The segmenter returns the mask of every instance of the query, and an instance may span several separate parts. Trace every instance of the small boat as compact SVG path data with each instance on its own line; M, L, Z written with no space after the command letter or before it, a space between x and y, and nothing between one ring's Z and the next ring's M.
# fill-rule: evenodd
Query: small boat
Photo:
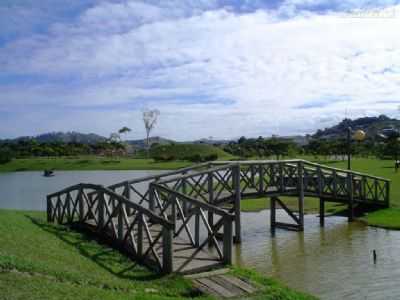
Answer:
M46 177L51 177L55 175L53 170L44 170L43 176Z

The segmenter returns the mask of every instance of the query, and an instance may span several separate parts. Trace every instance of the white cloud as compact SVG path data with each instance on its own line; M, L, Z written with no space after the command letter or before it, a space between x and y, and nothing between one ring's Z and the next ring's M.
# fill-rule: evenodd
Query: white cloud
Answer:
M278 130L280 134L303 133L319 127L319 122L328 118L333 122L343 116L346 108L356 117L368 111L391 112L398 106L388 101L400 100L400 41L397 29L400 24L400 17L387 19L371 18L344 18L340 12L321 15L302 12L289 19L280 17L280 11L258 10L240 14L226 8L215 9L215 2L204 2L197 5L179 1L164 7L156 3L131 1L123 4L102 3L84 12L74 24L55 24L48 35L34 36L10 43L0 50L0 67L7 74L27 75L48 79L46 84L31 83L22 90L18 84L0 86L0 104L10 107L29 105L34 109L35 103L52 105L53 110L76 106L74 114L66 114L54 121L50 118L45 118L59 129L67 130L73 120L79 118L74 124L89 130L103 112L96 111L102 106L110 108L107 118L97 125L100 132L105 134L117 123L141 128L140 106L156 106L162 111L158 133L171 138L188 139L212 135L216 137L234 137L242 135L266 135ZM287 1L288 5L314 5L318 1ZM326 104L320 107L297 108L322 101ZM30 121L26 120L26 128L32 128ZM399 11L399 7L390 7Z

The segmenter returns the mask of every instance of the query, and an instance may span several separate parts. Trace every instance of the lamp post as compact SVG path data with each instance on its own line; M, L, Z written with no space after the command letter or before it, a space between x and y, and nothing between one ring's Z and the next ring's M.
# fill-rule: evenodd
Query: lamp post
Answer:
M366 134L365 133L363 130L356 130L352 136L353 131L351 127L348 127L347 130L347 169L350 170L351 170L351 143L352 139L356 140L356 141L360 142L365 139Z

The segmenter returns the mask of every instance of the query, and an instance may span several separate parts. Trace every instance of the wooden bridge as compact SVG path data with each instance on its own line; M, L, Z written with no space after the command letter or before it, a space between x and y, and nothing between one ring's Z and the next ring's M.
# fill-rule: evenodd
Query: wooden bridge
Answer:
M256 161L218 162L206 163L158 175L129 180L106 187L100 185L80 183L47 196L47 217L49 222L57 222L61 224L76 224L87 227L100 236L106 238L116 247L134 259L160 272L195 273L231 263L233 242L241 242L241 220L240 211L241 201L251 198L262 197L269 197L271 202L271 230L278 227L295 230L304 230L304 205L305 197L316 197L320 199L320 225L324 226L324 202L335 202L347 205L349 222L353 220L355 206L359 205L389 207L390 181L386 179L352 171L337 169L301 160L286 160L284 161ZM293 219L293 223L283 223L276 219L276 210L279 205ZM280 196L289 196L298 198L298 209L290 210Z

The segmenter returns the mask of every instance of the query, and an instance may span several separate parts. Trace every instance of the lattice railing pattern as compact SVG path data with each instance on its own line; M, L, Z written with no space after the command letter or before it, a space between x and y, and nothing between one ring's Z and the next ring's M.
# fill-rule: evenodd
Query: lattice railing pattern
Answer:
M161 215L174 224L174 239L178 239L187 243L196 249L190 256L184 260L179 262L179 266L175 266L178 272L199 256L205 247L213 247L216 252L216 260L225 263L231 263L232 257L232 221L235 219L233 215L222 209L179 192L170 189L160 184L155 183L151 185L150 192L156 204L155 205ZM218 235L223 237L222 244L218 239ZM190 204L185 211L184 207L185 204ZM202 235L201 232L207 233Z
M79 184L47 197L48 220L51 222L55 221L60 224L67 224L76 222L89 224L98 232L112 240L118 247L122 249L130 255L142 261L149 266L158 270L166 272L171 272L172 260L172 253L168 252L172 247L173 224L150 211L135 203L129 201L125 198L108 189L101 186L88 184Z

